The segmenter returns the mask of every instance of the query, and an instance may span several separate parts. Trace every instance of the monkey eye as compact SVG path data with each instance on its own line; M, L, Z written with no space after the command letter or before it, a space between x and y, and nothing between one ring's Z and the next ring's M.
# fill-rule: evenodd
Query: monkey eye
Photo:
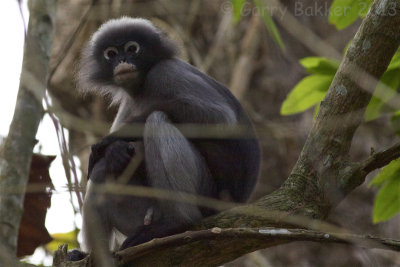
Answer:
M115 57L116 55L117 57L118 52L117 48L113 47L108 47L108 48L104 50L104 57L108 60L109 60Z
M136 54L139 52L140 48L139 44L137 42L133 41L131 41L127 42L124 46L124 51L127 52L128 52Z

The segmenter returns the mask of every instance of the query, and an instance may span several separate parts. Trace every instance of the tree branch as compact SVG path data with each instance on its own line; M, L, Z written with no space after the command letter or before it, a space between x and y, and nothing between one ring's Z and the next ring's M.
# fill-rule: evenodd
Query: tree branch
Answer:
M362 171L363 171L367 174L376 169L384 167L392 161L396 159L400 158L400 143L396 143L396 144L389 148L381 152L374 153L366 160L362 163Z
M358 235L341 232L337 233L325 232L300 229L270 228L237 228L223 229L216 227L211 229L195 231L189 231L179 234L163 238L158 238L144 244L114 253L119 265L128 264L135 266L140 266L144 263L148 266L173 266L174 262L170 258L168 254L164 252L169 248L192 244L207 246L207 249L195 255L195 259L208 258L211 251L219 251L221 242L226 243L237 244L244 242L251 244L252 250L256 250L268 247L272 244L276 244L294 241L310 241L324 243L337 243L348 244L370 249L374 248L400 251L400 241L366 235ZM55 262L59 262L66 258L67 250L65 246L60 248L55 257ZM206 265L216 264L222 256L219 252L220 257L214 257L215 262L211 263L207 261ZM152 255L153 250L158 252L157 258ZM187 264L194 261L193 257L189 257ZM88 260L85 259L80 263L89 264ZM180 265L185 265L185 263L180 263Z
M278 243L280 242L301 241L311 241L323 243L340 243L349 244L365 248L376 248L396 251L400 251L400 241L396 240L377 237L366 235L358 235L346 233L332 233L300 229L273 228L269 227L265 228L237 228L223 229L217 227L207 230L193 231L189 231L179 234L163 238L155 239L144 244L115 253L115 256L120 259L119 264L134 263L135 259L142 257L155 251L159 251L172 246L180 246L201 241L209 242L214 241L235 242L245 240L252 240L252 247L259 249L271 246L271 241ZM213 250L213 243L209 243L209 250ZM161 262L158 258L156 262ZM219 249L218 245L215 249ZM208 253L206 250L204 253Z

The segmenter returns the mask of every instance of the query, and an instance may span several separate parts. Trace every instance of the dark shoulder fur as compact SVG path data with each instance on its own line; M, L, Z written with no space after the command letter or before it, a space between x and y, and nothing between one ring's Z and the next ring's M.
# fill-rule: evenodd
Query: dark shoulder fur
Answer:
M194 97L212 102L225 102L238 114L243 112L242 108L239 102L228 89L222 84L199 70L193 66L179 59L171 59L167 60L164 60L155 65L148 73L145 83L145 90L143 91L149 90L157 93L162 96L166 96L173 94L180 94L191 95ZM160 75L161 72L164 75Z

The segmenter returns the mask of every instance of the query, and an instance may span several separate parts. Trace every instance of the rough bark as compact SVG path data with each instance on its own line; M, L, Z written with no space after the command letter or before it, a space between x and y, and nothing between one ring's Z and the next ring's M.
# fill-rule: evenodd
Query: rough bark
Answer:
M28 179L29 169L33 148L36 143L35 137L39 123L43 115L42 101L47 83L47 75L48 71L49 55L54 29L53 25L56 1L35 0L30 2L30 16L24 51L24 57L21 75L21 79L14 116L11 124L9 134L2 147L0 162L0 249L0 266L15 266L17 238L19 225L23 210L24 190ZM7 191L13 189L12 193Z

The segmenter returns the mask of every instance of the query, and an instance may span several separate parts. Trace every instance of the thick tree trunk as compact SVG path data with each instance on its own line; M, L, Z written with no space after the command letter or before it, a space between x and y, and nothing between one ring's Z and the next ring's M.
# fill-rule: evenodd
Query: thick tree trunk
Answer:
M3 145L1 153L0 164L0 262L0 266L16 266L15 262L18 229L23 209L23 204L25 188L28 178L29 170L33 148L36 142L35 138L39 123L43 115L42 101L46 87L49 62L50 49L54 30L54 23L56 1L35 0L30 2L30 16L24 51L24 57L22 69L20 86L14 115L8 136Z

